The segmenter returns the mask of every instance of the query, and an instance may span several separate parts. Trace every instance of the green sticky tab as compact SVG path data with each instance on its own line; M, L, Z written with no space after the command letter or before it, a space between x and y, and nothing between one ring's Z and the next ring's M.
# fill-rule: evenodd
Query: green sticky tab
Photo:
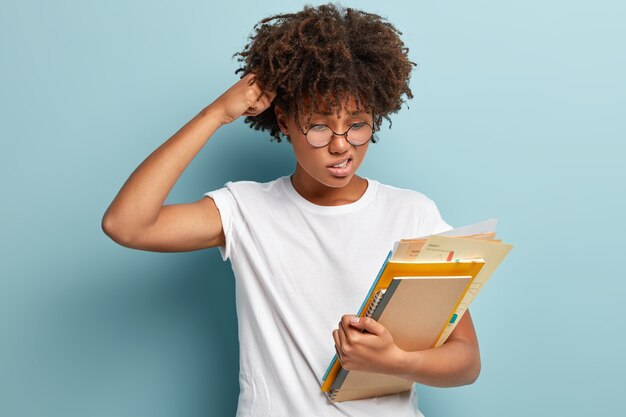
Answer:
M455 322L458 317L458 315L457 314L453 314L453 316L451 318L449 323L452 324Z

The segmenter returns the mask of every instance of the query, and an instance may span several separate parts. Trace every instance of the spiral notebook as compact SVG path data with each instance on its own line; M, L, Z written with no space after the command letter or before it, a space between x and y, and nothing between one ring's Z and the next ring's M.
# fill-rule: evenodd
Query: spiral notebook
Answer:
M420 350L430 348L450 319L449 315L455 308L471 281L471 276L453 276L449 277L408 277L394 278L388 289L382 289L377 292L368 311L370 316L385 326L394 337L394 342L401 348L408 351ZM406 391L411 388L413 382L395 376L347 370L341 368L334 380L329 396L331 401L343 401ZM411 326L405 326L408 321Z
M406 350L413 351L441 346L448 338L476 296L508 253L513 247L495 238L496 219L490 220L455 229L444 234L400 241L394 244L394 250L389 253L357 314L358 317L370 316L388 328L397 345ZM402 392L411 389L413 382L394 376L341 369L340 362L335 354L322 378L321 390L326 393L330 401L346 401ZM424 338L428 333L428 341Z

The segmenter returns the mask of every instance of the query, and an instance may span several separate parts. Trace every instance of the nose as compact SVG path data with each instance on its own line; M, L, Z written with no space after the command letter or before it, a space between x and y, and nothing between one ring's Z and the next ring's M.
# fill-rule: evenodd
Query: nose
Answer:
M341 154L345 152L349 149L351 145L347 140L347 132L340 134L333 132L333 137L332 135L331 141L329 145L329 152L334 153Z

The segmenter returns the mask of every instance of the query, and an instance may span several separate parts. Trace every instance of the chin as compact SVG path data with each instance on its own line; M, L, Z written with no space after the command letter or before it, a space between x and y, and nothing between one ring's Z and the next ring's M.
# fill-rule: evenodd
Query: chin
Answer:
M353 177L357 174L353 173L344 177L337 177L331 176L325 178L329 178L325 181L318 181L325 185L329 187L336 188L341 188L349 184L353 178Z

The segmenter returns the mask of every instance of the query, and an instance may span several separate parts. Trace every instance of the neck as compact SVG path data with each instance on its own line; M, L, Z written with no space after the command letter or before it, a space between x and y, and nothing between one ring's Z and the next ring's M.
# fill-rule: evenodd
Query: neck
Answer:
M361 198L368 186L368 182L364 178L354 175L345 186L338 187L334 187L323 184L313 178L298 165L294 173L291 177L291 181L295 190L304 198L314 204L324 206L338 206L353 203Z

